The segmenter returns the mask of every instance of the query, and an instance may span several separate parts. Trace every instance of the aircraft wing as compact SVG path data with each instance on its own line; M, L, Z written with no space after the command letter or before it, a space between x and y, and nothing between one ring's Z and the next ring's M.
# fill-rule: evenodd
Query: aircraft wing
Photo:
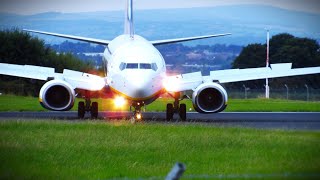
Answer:
M210 38L224 36L231 35L231 33L227 33L223 34L217 34L213 35L199 36L183 38L172 39L160 40L151 41L152 44L155 45L171 44L172 43L183 42L187 41L203 39L208 38Z
M84 37L70 35L55 33L48 32L42 31L31 30L27 29L23 29L23 31L31 32L41 34L49 35L59 37L70 39L82 41L92 43L104 45L108 45L110 41L106 40L97 39Z
M6 75L20 77L33 79L42 80L46 81L56 79L62 80L68 82L75 90L76 88L85 90L94 91L100 90L107 85L106 84L105 78L98 76L86 73L70 70L66 69L61 73L56 73L54 68L26 65L17 65L2 63L0 63L0 75Z
M320 67L298 68L292 69L292 63L282 63L278 64L271 64L270 67L255 68L241 69L233 69L225 70L211 71L209 76L202 76L201 72L190 73L167 77L165 81L164 80L164 85L167 91L176 92L184 91L189 90L193 90L201 84L207 82L211 82L226 83L244 81L253 80L282 77L293 76L301 75L314 74L320 73Z

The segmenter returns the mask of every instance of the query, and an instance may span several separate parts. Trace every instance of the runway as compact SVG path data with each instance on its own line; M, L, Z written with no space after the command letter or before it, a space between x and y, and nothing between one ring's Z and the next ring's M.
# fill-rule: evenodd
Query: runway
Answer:
M212 114L202 114L190 112L187 115L187 121L183 122L179 121L179 117L175 114L174 120L170 122L165 121L165 113L161 112L147 112L143 113L144 122L176 123L201 123L209 125L220 126L235 126L259 128L271 129L287 129L310 130L320 130L320 113L304 113L300 112L284 113L280 112L276 113L262 112L227 112ZM77 112L0 112L0 120L24 119L28 120L37 119L41 119L66 120L72 122L78 122ZM129 119L132 113L128 112L100 112L98 120L106 120ZM86 117L83 121L90 120L88 113Z

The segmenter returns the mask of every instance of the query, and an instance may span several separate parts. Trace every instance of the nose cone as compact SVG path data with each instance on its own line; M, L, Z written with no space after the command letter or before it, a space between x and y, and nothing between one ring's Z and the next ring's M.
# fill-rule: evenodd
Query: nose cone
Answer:
M149 96L152 95L152 86L154 82L152 82L152 78L144 75L138 78L133 78L135 77L129 78L128 77L127 86L130 92L131 96L131 97L136 98L144 98Z
M138 69L130 70L132 69L127 69L123 71L122 71L121 75L114 76L110 77L112 81L110 82L110 86L114 91L114 92L124 96L128 99L130 100L137 101L147 101L155 98L154 97L154 96L160 93L163 87L162 84L162 76L156 72L150 69L142 70L144 69Z

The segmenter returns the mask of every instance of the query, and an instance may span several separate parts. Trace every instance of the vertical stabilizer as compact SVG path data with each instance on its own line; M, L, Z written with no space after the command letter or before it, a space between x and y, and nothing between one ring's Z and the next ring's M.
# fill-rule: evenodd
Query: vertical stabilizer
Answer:
M124 33L125 34L129 34L132 39L134 38L134 34L133 19L133 3L132 1L134 0L127 0L125 16Z

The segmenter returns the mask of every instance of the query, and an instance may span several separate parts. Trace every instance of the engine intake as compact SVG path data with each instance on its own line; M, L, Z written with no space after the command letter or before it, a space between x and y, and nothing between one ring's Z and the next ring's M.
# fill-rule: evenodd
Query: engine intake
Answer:
M39 95L39 100L42 106L47 109L57 111L65 111L69 110L73 107L75 99L75 94L74 90L71 85L64 81L58 80L53 80L44 84L41 89Z
M219 84L215 83L205 83L200 85L199 85L193 93L192 98L193 105L196 111L200 112L201 113L211 113L220 112L224 110L226 108L228 99L227 93L225 89Z

